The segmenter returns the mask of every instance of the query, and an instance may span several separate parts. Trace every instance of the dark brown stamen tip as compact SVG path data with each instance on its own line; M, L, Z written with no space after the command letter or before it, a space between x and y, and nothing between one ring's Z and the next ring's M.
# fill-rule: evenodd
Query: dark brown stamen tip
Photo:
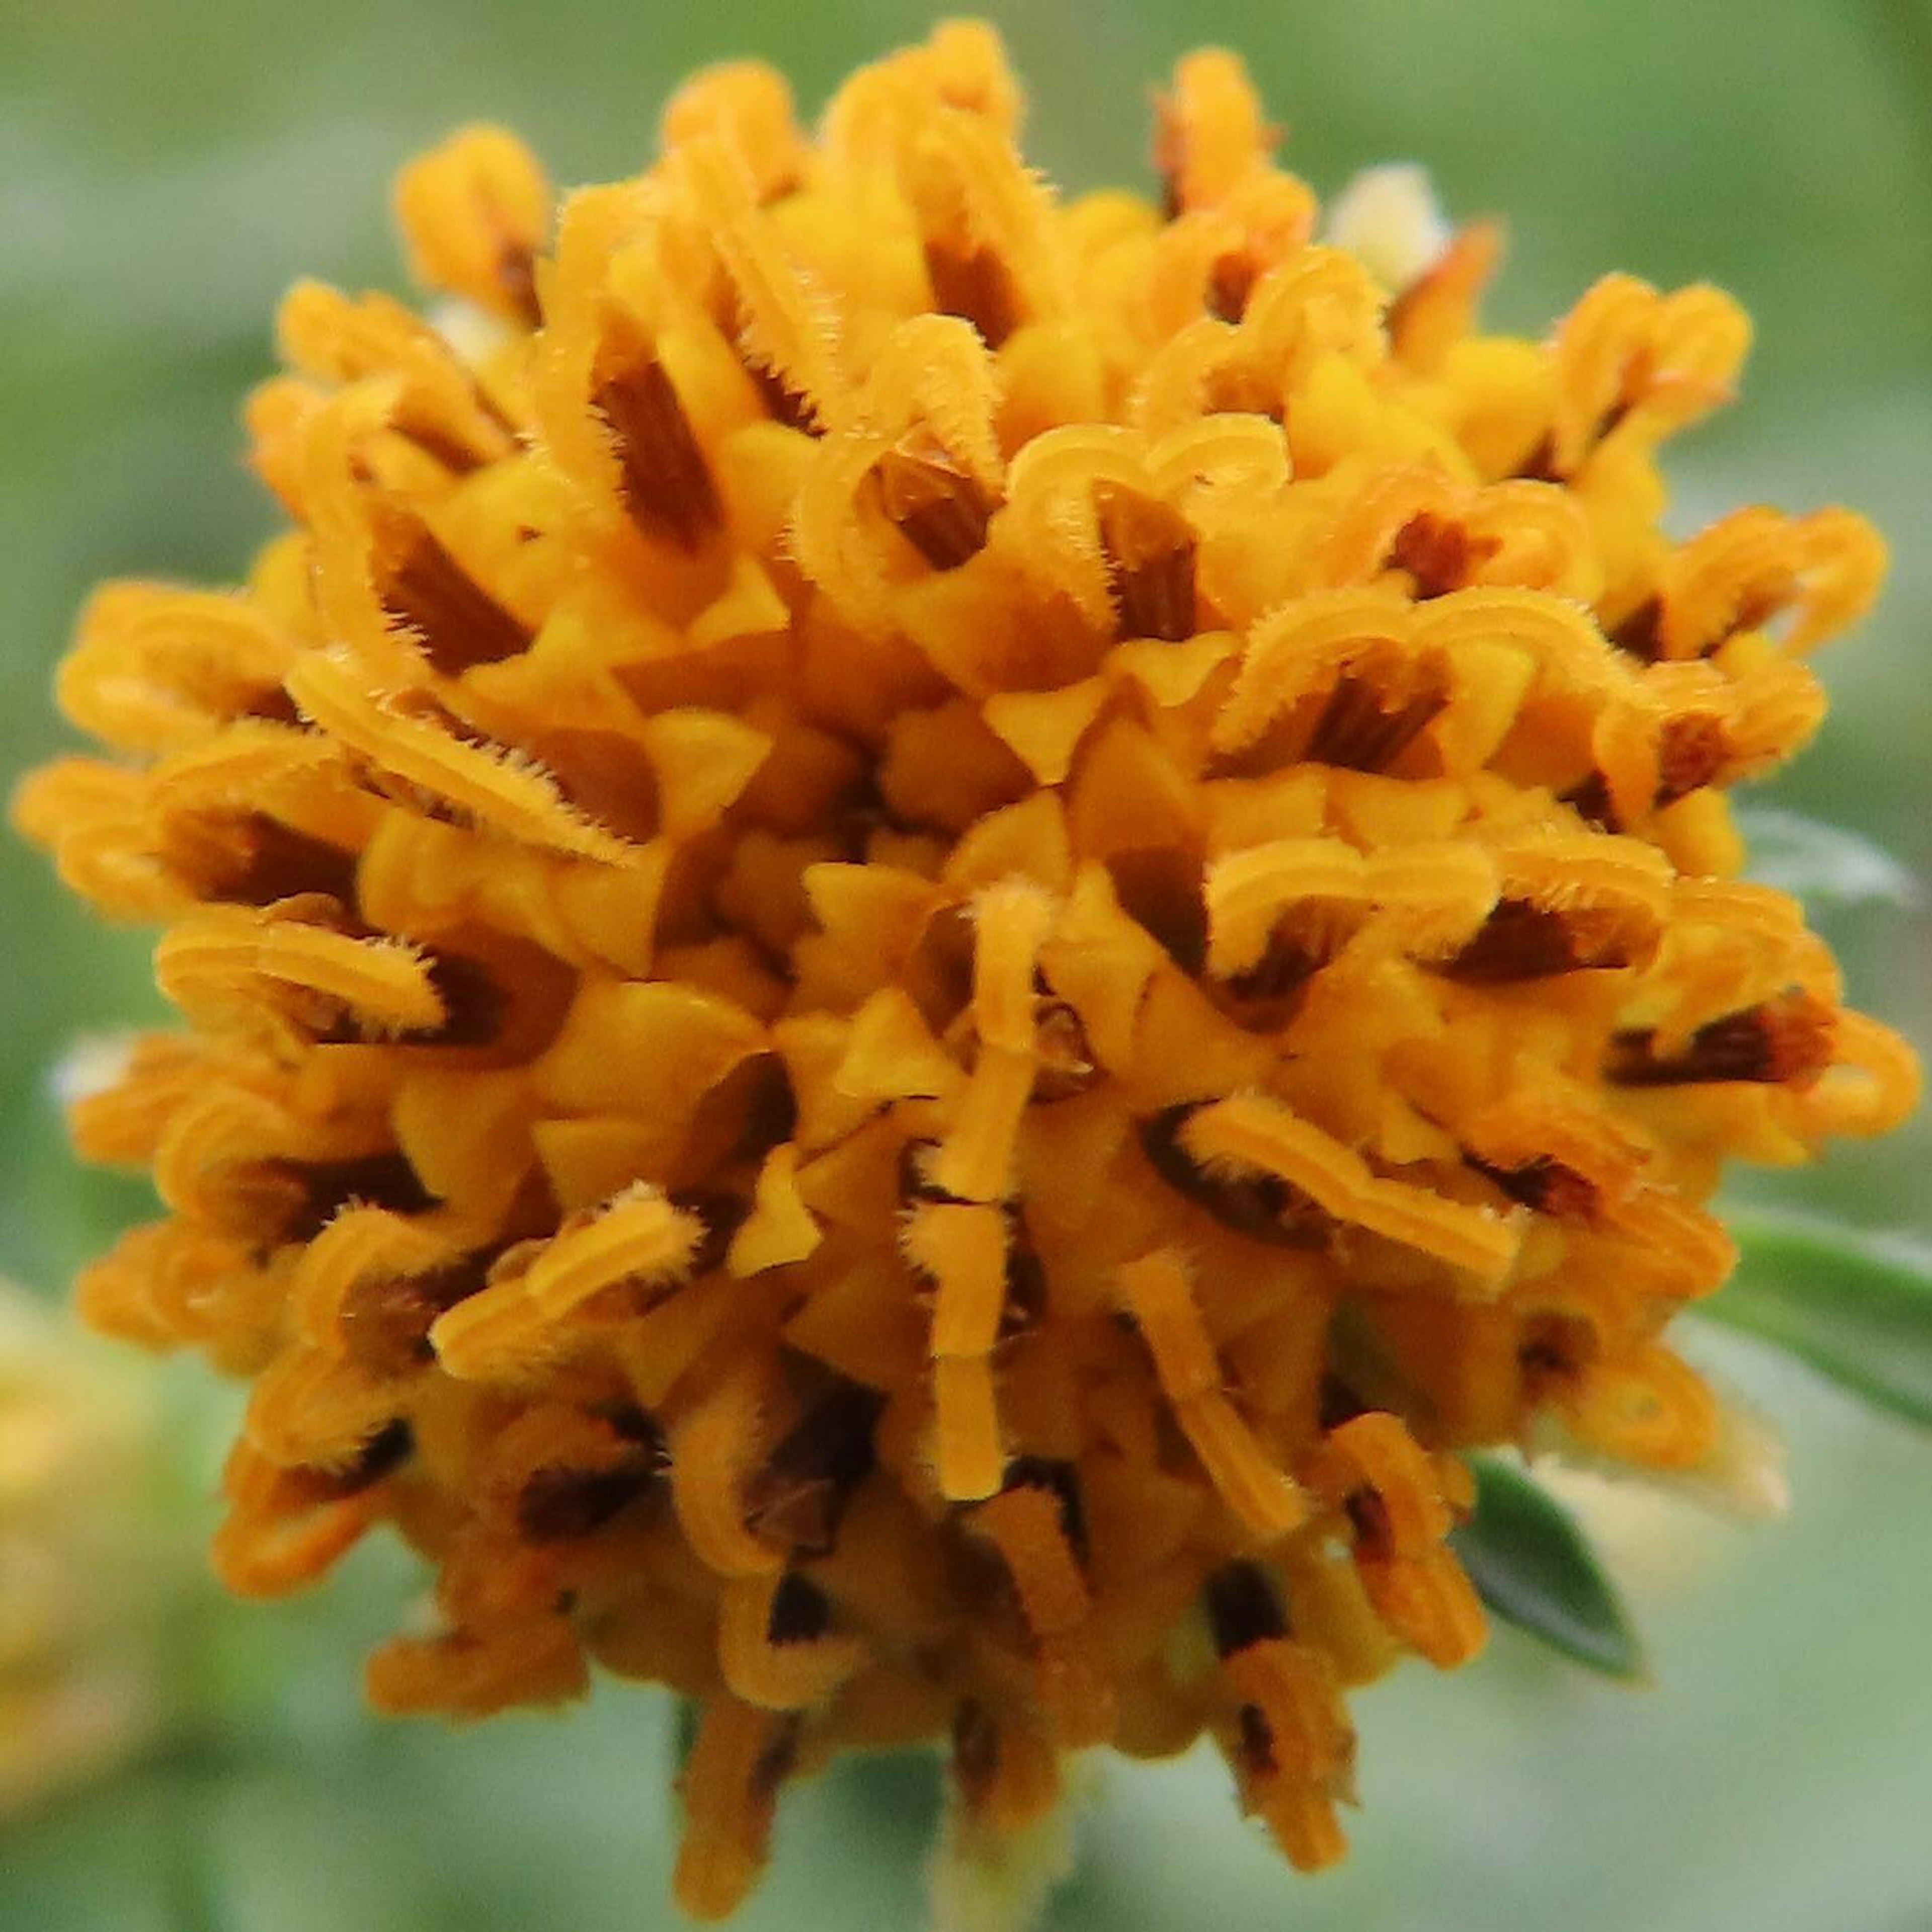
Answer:
M1273 1729L1259 1706L1250 1702L1241 1705L1237 1714L1239 1732L1239 1753L1244 1768L1250 1776L1264 1778L1274 1774L1279 1768Z
M488 968L477 961L448 953L437 953L430 960L429 976L444 1008L445 1018L439 1027L403 1036L403 1043L470 1048L488 1046L498 1038L508 1005L508 996Z
M1550 1156L1540 1156L1515 1167L1502 1168L1466 1154L1464 1158L1469 1166L1492 1180L1512 1199L1553 1218L1587 1222L1595 1220L1600 1202L1600 1190L1589 1178Z
M1253 1562L1237 1562L1227 1564L1208 1576L1204 1598L1216 1654L1225 1659L1258 1642L1280 1639L1286 1634L1287 1619L1274 1588L1264 1573Z
M1006 265L994 250L986 247L928 239L924 254L935 312L961 317L974 325L989 349L998 350L1023 319L1018 293Z
M1553 436L1546 434L1520 461L1514 474L1522 480L1552 482L1563 481L1555 466L1555 446Z
M446 1268L414 1276L381 1276L360 1283L345 1298L340 1317L340 1334L349 1355L356 1364L381 1376L401 1377L427 1365L435 1358L428 1332L438 1316L483 1288L495 1250L481 1250Z
M1450 978L1471 983L1496 983L1546 976L1577 970L1616 968L1633 964L1634 951L1615 914L1586 909L1559 910L1520 899L1505 898L1500 900L1474 936L1440 969Z
M1354 1388L1337 1375L1324 1372L1318 1385L1318 1418L1322 1430L1328 1433L1370 1410L1370 1404Z
M585 1470L562 1467L542 1467L529 1475L517 1499L518 1530L526 1542L538 1544L566 1541L590 1534L606 1525L651 1487L658 1472L657 1455L648 1448L641 1448L608 1469Z
M1670 718L1664 726L1659 743L1659 784L1655 801L1659 806L1667 804L1712 782L1722 770L1729 753L1728 737L1721 720L1708 713L1690 713Z
M1434 598L1466 584L1470 571L1495 552L1498 545L1493 538L1473 542L1462 524L1423 513L1412 518L1398 532L1390 551L1390 562L1411 574L1418 600Z
M509 244L500 250L496 266L496 279L506 300L525 328L533 332L542 326L543 315L536 274L536 255L530 249Z
M967 1204L964 1197L952 1194L930 1180L926 1165L939 1144L934 1140L916 1138L907 1141L901 1148L898 1167L899 1204L904 1208L920 1204Z
M483 466L488 458L470 445L460 440L432 418L404 410L394 422L395 430L455 478L468 476ZM357 481L370 484L375 480L374 471L364 464L358 467Z
M271 1180L294 1184L286 1219L275 1232L280 1240L310 1241L343 1208L354 1200L406 1216L422 1214L440 1204L437 1197L429 1192L404 1154L394 1150L332 1162L302 1162L281 1159L264 1164Z
M873 1430L885 1402L882 1395L857 1383L842 1381L819 1400L776 1448L746 1485L746 1522L755 1532L806 1557L827 1556L835 1546L838 1525L852 1496L875 1466Z
M1649 1029L1631 1030L1614 1035L1606 1076L1618 1084L1635 1086L1739 1082L1802 1086L1814 1080L1832 1064L1837 1016L1830 1007L1805 992L1793 992L1712 1021L1697 1029L1681 1053L1660 1057L1654 1050L1654 1034Z
M262 690L239 715L250 718L298 727L304 722L298 707L285 688L278 685Z
M1372 1488L1364 1487L1352 1491L1344 1501L1344 1509L1354 1534L1354 1546L1358 1556L1384 1561L1394 1554L1393 1530L1388 1506L1382 1496Z
M898 447L886 452L873 468L884 515L935 570L950 570L964 564L984 548L997 501L977 480L960 467L938 446L928 443L920 453Z
M1123 638L1154 638L1170 641L1183 641L1195 632L1196 538L1190 524L1168 504L1116 486L1099 492L1097 508L1100 539L1107 558L1112 593L1119 613L1118 634Z
M766 1634L767 1642L774 1646L815 1640L824 1635L831 1624L831 1604L824 1593L797 1570L788 1570L781 1579L770 1605Z
M1012 1340L1034 1328L1046 1312L1049 1289L1044 1267L1024 1222L1016 1208L1006 1210L1008 1229L1004 1296L998 1335L1002 1342Z
M409 1457L414 1447L412 1431L407 1420L398 1416L383 1425L362 1444L349 1462L337 1468L315 1468L304 1471L304 1487L317 1502L344 1500L363 1492L396 1470Z
M317 893L350 904L356 898L356 854L296 830L260 812L249 812L219 823L209 831L207 842L212 848L205 862L195 868L207 899L262 907L292 896Z
M1592 770L1581 782L1562 795L1562 802L1570 806L1584 820L1598 829L1614 832L1622 830L1622 823L1612 799L1606 779L1601 772Z
M1208 919L1202 861L1197 854L1174 846L1123 849L1112 854L1106 862L1122 910L1156 941L1174 962L1191 976L1198 976L1204 968L1208 940Z
M743 358L744 365L770 417L776 422L817 438L824 433L810 399L790 386L776 370L747 356Z
M1078 1560L1085 1562L1089 1548L1087 1524L1076 1469L1071 1462L1028 1454L1015 1459L1007 1465L1002 1486L1004 1491L1033 1488L1052 1495L1057 1505L1060 1529Z
M1385 695L1372 682L1346 671L1339 679L1316 724L1304 755L1310 761L1362 771L1381 771L1393 763L1447 705L1447 692L1435 682L1408 696Z
M620 465L622 490L627 511L644 534L656 538L669 537L688 550L695 549L706 536L722 526L722 511L712 479L692 424L664 369L653 358L601 384L592 395L592 406L611 428Z
M704 1229L691 1262L690 1274L694 1280L723 1266L731 1240L751 1213L752 1202L745 1196L721 1189L681 1190L668 1196L672 1205L697 1217Z
M1637 604L1606 634L1610 641L1620 649L1646 662L1654 662L1660 656L1662 650L1661 629L1663 609L1660 598L1652 595Z
M1285 1025L1292 1016L1308 982L1333 955L1330 948L1316 943L1316 936L1305 929L1293 910L1282 916L1272 928L1261 958L1252 967L1226 982L1227 994L1246 1010L1239 1017L1250 1027Z
M1533 1316L1525 1323L1517 1349L1518 1361L1532 1377L1544 1380L1559 1380L1574 1375L1594 1353L1591 1331L1586 1324L1559 1316Z
M455 676L476 665L501 661L527 650L531 638L527 629L475 581L426 526L397 512L391 537L398 556L380 588L383 606L392 620L416 634L434 668L446 676Z
M749 1775L749 1796L754 1805L769 1808L774 1802L778 1788L796 1766L800 1720L794 1714L777 1719L772 1736L754 1762Z
M1196 1107L1185 1103L1142 1120L1138 1126L1141 1144L1149 1162L1166 1184L1230 1230L1272 1246L1300 1249L1323 1247L1335 1230L1336 1222L1310 1198L1276 1175L1258 1172L1228 1175L1202 1168L1192 1160L1180 1143L1180 1130Z
M1251 252L1242 250L1227 252L1216 259L1210 268L1204 293L1204 305L1209 314L1222 321L1234 324L1241 320L1261 268Z

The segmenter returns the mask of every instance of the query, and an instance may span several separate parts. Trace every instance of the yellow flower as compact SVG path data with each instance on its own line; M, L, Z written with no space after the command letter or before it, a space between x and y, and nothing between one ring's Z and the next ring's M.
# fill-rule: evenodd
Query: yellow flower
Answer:
M1342 1694L1409 1650L1451 1666L1481 1645L1483 1614L1444 1538L1472 1496L1460 1451L1556 1427L1599 1455L1690 1472L1720 1452L1715 1405L1660 1336L1732 1263L1706 1200L1728 1156L1784 1163L1900 1118L1917 1077L1903 1044L1841 1004L1834 962L1786 897L1744 882L1726 793L1788 754L1824 710L1804 654L1871 598L1883 549L1850 513L1744 509L1679 542L1660 528L1659 444L1730 396L1748 326L1723 294L1606 279L1541 344L1484 333L1476 314L1497 237L1347 219L1420 269L1393 290L1316 225L1233 58L1185 59L1160 111L1164 208L1118 192L1062 202L1018 158L1017 94L988 31L956 24L849 80L808 140L768 70L721 68L675 98L654 166L562 202L509 136L472 128L406 170L398 201L418 271L474 310L439 333L388 298L297 288L280 318L288 364L250 406L256 464L293 519L235 594L122 584L95 598L59 681L68 714L112 747L31 779L16 815L105 911L165 923L157 970L191 1030L144 1042L119 1084L74 1111L86 1154L151 1165L170 1218L131 1234L80 1286L94 1323L254 1378L218 1560L242 1591L300 1586L382 1521L437 1566L442 1632L381 1651L370 1680L382 1707L472 1714L578 1694L592 1662L701 1699L677 1888L693 1912L727 1912L756 1876L779 1785L845 1748L950 1736L964 1828L995 1838L1039 1820L1076 1747L1165 1754L1209 1732L1289 1858L1335 1858L1354 1743Z

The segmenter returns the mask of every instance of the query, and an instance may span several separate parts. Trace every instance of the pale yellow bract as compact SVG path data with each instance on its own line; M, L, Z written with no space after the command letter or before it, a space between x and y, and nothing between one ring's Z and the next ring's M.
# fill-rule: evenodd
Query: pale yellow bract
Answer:
M382 1707L472 1715L581 1692L592 1662L700 1700L678 1892L694 1912L728 1912L758 1874L779 1786L845 1748L950 1737L964 1832L1020 1833L1053 1804L1066 1750L1174 1752L1206 1730L1290 1858L1335 1858L1354 1744L1342 1694L1410 1650L1450 1666L1480 1646L1483 1614L1444 1538L1473 1494L1461 1450L1563 1431L1600 1456L1694 1471L1720 1453L1718 1411L1660 1334L1733 1259L1706 1201L1729 1156L1784 1163L1899 1119L1916 1088L1909 1052L1843 1004L1834 962L1789 900L1744 884L1725 790L1790 754L1824 710L1804 653L1870 600L1883 549L1856 517L1746 508L1682 543L1663 533L1658 445L1731 395L1749 332L1726 296L1606 279L1541 343L1484 334L1476 309L1498 241L1483 224L1451 236L1398 289L1333 245L1230 56L1184 60L1159 112L1166 208L1118 192L1063 202L1018 157L1018 97L989 31L956 23L850 80L809 140L768 70L718 69L676 95L656 164L562 202L511 136L471 128L408 168L398 200L413 266L468 309L439 332L388 298L300 287L283 310L286 375L250 406L256 464L293 520L233 595L122 584L89 606L58 692L110 757L62 760L27 782L16 817L107 914L165 923L158 971L194 1030L149 1040L73 1118L85 1154L152 1166L172 1219L133 1234L80 1285L95 1324L153 1345L195 1344L254 1384L217 1557L238 1589L296 1587L383 1521L436 1567L442 1631L387 1646L370 1674Z

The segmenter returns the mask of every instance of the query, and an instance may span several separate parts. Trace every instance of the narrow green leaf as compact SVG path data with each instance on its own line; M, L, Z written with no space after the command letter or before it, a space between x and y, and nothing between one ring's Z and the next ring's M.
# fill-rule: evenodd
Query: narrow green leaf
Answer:
M1826 1222L1795 1217L1752 1214L1732 1216L1730 1226L1741 1250L1741 1264L1732 1281L1699 1312L1777 1344L1864 1400L1922 1426L1932 1427L1932 1253L1902 1240L1870 1237Z
M1737 824L1751 851L1750 874L1754 880L1792 893L1810 904L1880 903L1906 908L1921 904L1924 894L1912 873L1892 855L1860 835L1780 808L1755 806L1739 811Z
M1618 1592L1572 1514L1529 1477L1507 1464L1482 1456L1471 1460L1478 1486L1477 1507L1472 1518L1453 1533L1451 1543L1486 1604L1498 1616L1579 1663L1614 1678L1640 1678L1645 1670L1641 1646Z

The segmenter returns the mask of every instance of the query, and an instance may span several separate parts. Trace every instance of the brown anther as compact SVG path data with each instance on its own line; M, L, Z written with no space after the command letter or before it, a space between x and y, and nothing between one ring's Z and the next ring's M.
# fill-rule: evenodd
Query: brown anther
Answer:
M1660 1057L1654 1051L1653 1032L1647 1029L1626 1030L1614 1036L1605 1076L1618 1084L1640 1086L1738 1082L1804 1086L1815 1080L1832 1062L1837 1016L1831 1007L1806 992L1795 991L1708 1022L1696 1030L1680 1054Z
M1660 600L1654 595L1641 602L1606 633L1609 640L1619 649L1647 662L1654 662L1662 654L1661 628L1663 610Z
M401 1036L402 1044L478 1048L494 1043L500 1035L508 1004L507 994L488 969L478 962L456 955L438 952L430 959L429 977L442 1004L445 1018L439 1027Z
M636 737L625 732L580 728L534 731L527 735L524 746L548 773L560 797L573 808L622 837L642 844L656 836L659 828L659 791L656 772L646 748Z
M526 1480L516 1501L518 1532L526 1543L541 1544L571 1540L595 1533L650 1490L658 1471L656 1456L649 1448L639 1448L604 1470L590 1470L554 1466L537 1468Z
M1007 1465L1002 1486L1003 1492L1024 1488L1037 1490L1051 1495L1057 1504L1061 1532L1077 1560L1085 1562L1088 1552L1088 1529L1076 1470L1072 1462L1028 1454L1015 1459Z
M838 1525L852 1496L875 1466L873 1430L885 1403L882 1395L857 1383L841 1381L819 1400L776 1446L746 1486L746 1522L755 1532L805 1558L829 1555L835 1546Z
M1108 869L1121 909L1145 930L1183 971L1197 977L1204 970L1208 948L1208 923L1202 861L1196 853L1174 847L1155 847L1117 850L1107 859Z
M1607 780L1600 772L1592 771L1580 783L1562 795L1562 802L1571 806L1582 818L1596 828L1614 832L1622 830L1622 823L1611 796Z
M766 1641L774 1646L814 1640L825 1634L831 1620L831 1604L824 1592L796 1570L784 1572L773 1594L767 1621Z
M1708 713L1690 713L1670 718L1663 727L1658 749L1660 778L1655 802L1662 806L1712 782L1723 770L1730 747L1722 720Z
M1180 1130L1196 1107L1185 1103L1153 1116L1139 1123L1139 1139L1148 1162L1166 1184L1230 1230L1270 1245L1300 1249L1324 1246L1336 1228L1335 1220L1307 1196L1277 1176L1260 1172L1226 1174L1202 1168L1190 1158L1180 1144Z
M973 324L989 349L998 350L1024 319L1010 271L996 252L986 246L928 239L924 254L935 312L959 316Z
M1472 541L1463 525L1423 512L1410 519L1397 533L1389 555L1391 563L1412 575L1416 597L1421 601L1436 598L1467 584L1471 569L1494 554L1498 545L1494 538Z
M1514 1201L1556 1219L1588 1223L1596 1218L1600 1204L1600 1191L1589 1178L1550 1156L1540 1156L1514 1167L1498 1167L1466 1153L1468 1164L1492 1180Z
M917 1204L965 1204L964 1197L951 1194L928 1178L926 1165L938 1146L937 1142L925 1139L910 1139L902 1146L898 1162L898 1198L901 1206L908 1208Z
M394 420L394 429L454 477L466 477L482 467L488 458L470 445L458 439L434 418L404 409ZM357 481L367 483L375 481L373 471L364 467L357 476Z
M1225 1659L1258 1642L1280 1639L1286 1634L1287 1620L1274 1586L1263 1571L1252 1562L1237 1560L1210 1574L1204 1586L1207 1611L1216 1654Z
M1187 520L1171 506L1130 490L1112 486L1097 492L1096 508L1100 536L1108 565L1110 586L1118 613L1118 636L1181 641L1193 634L1196 627L1196 536Z
M378 1376L400 1378L430 1364L435 1358L428 1334L437 1316L483 1287L494 1252L485 1250L428 1274L410 1276L380 1276L358 1284L345 1298L338 1320L343 1344L350 1359Z
M1225 982L1226 993L1240 1006L1240 1022L1252 1030L1280 1028L1291 1019L1310 981L1333 955L1328 947L1317 944L1294 908L1276 920L1260 958L1252 967Z
M884 515L935 570L950 570L964 564L984 548L997 501L979 481L959 466L934 442L923 438L916 449L896 447L883 454L872 469Z
M642 532L653 538L668 537L688 550L695 550L706 536L722 526L722 510L712 476L691 422L662 364L651 358L603 382L594 392L592 406L610 427L620 466L622 491L626 509Z
M1249 1702L1240 1706L1236 1716L1239 1730L1239 1750L1243 1767L1250 1776L1264 1778L1279 1770L1273 1729L1260 1706Z
M240 715L266 722L299 727L304 721L292 698L280 685L265 688Z
M1562 911L1519 898L1500 899L1474 936L1440 969L1451 978L1472 983L1495 983L1542 977L1577 970L1621 968L1633 963L1633 950L1614 915L1585 908Z
M1371 772L1385 770L1446 706L1448 694L1435 679L1410 695L1392 698L1368 680L1346 671L1340 676L1316 723L1304 756L1310 761Z
M790 386L775 368L746 356L742 363L770 418L781 424L815 437L824 434L810 400Z
M1323 1432L1330 1432L1368 1411L1372 1405L1340 1376L1330 1372L1322 1376L1318 1393L1318 1420Z
M348 1462L337 1468L310 1467L300 1472L303 1491L318 1503L346 1499L363 1492L394 1472L408 1458L414 1448L413 1434L407 1420L398 1416L383 1425L362 1444Z
M749 1779L749 1796L755 1805L766 1808L772 1804L778 1787L796 1766L800 1720L794 1713L780 1719L772 1736L753 1765Z
M1532 1382L1559 1382L1574 1375L1595 1353L1592 1333L1586 1324L1559 1316L1544 1315L1532 1318L1525 1323L1517 1349L1517 1360Z
M1035 1327L1046 1312L1048 1299L1048 1283L1044 1267L1018 1210L1009 1206L1005 1210L1008 1230L1004 1299L997 1337L1001 1342L1010 1341Z
M298 894L320 893L350 903L356 897L356 854L298 830L260 812L250 812L211 823L206 829L206 856L194 867L205 898L262 907Z
M394 512L384 539L396 556L380 590L388 616L422 642L424 655L447 679L458 676L474 664L493 664L530 649L530 632L468 574L426 526L405 514Z
M694 1280L722 1267L732 1239L751 1213L752 1202L744 1196L721 1189L683 1190L669 1196L672 1205L698 1218L704 1229L690 1263L689 1274Z
M1343 1508L1354 1534L1354 1546L1357 1556L1375 1560L1385 1560L1394 1554L1393 1532L1388 1505L1381 1495L1373 1489L1364 1486L1352 1491L1344 1499Z
M1546 433L1519 462L1513 474L1522 480L1558 483L1564 480L1556 468L1554 437Z
M1247 250L1233 250L1217 257L1211 266L1204 293L1204 305L1209 314L1222 321L1232 324L1240 322L1262 267Z
M506 241L499 250L496 266L496 278L507 302L527 328L533 331L542 326L543 316L536 273L536 256L532 250Z
M264 1175L274 1193L287 1188L286 1214L273 1232L275 1239L286 1243L312 1240L341 1208L353 1200L406 1216L422 1213L439 1204L403 1154L393 1150L331 1162L302 1162L282 1159L264 1163Z

